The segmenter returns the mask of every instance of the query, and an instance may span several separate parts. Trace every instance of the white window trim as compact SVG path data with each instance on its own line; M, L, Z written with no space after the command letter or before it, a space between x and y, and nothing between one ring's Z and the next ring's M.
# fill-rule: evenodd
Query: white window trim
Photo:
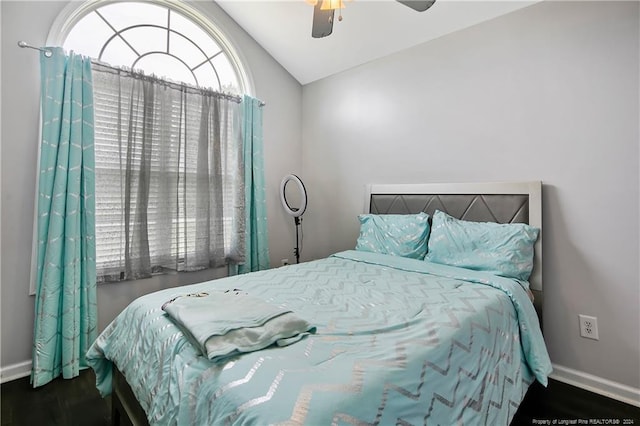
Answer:
M254 97L254 89L252 77L246 66L247 62L238 49L235 48L235 44L229 36L229 32L215 16L207 16L196 2L190 2L175 0L130 0L134 1L151 3L171 8L179 12L203 28L215 41L219 42L220 46L227 54L239 80L240 92ZM84 2L70 2L55 19L48 34L46 44L50 46L62 46L68 35L77 22L90 12L105 5L119 2L112 0L89 0Z

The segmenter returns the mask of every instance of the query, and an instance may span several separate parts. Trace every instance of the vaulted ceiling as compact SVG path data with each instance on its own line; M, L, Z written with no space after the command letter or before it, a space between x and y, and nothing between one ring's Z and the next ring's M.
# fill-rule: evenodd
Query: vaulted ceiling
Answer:
M508 0L496 1L474 0L463 1L451 0L439 0L428 10L420 13L391 0L355 0L347 2L342 12L343 21L337 22L337 11L332 35L317 40L311 37L313 6L302 0L217 0L220 6L303 85L325 77L408 48L530 5L540 0Z

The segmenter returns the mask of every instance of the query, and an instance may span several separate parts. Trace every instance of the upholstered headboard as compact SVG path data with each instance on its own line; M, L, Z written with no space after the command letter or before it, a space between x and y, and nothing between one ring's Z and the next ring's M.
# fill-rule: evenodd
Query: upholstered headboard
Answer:
M378 184L368 185L365 197L365 212L380 214L412 214L423 212L432 215L435 210L440 210L456 218L472 221L507 223L526 223L541 229L540 235L535 245L534 268L530 280L530 286L535 298L534 304L540 316L542 307L542 219L541 192L542 186L539 180L529 182L473 183L395 184Z

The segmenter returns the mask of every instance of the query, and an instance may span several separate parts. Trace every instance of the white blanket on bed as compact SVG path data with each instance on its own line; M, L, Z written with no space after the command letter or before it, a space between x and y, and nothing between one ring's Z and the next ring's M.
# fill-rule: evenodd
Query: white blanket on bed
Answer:
M296 342L316 330L308 322L298 317L286 308L267 303L258 298L250 296L240 290L234 289L223 292L199 293L175 297L163 305L162 309L173 319L209 359L216 360L244 352L250 352L262 349L272 345L285 346Z

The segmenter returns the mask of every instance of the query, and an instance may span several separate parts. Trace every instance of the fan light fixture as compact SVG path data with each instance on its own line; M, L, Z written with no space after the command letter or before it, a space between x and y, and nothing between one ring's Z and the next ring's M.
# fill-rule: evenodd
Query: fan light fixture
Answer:
M321 3L320 8L322 10L332 10L341 9L346 7L344 1L345 0L321 0L320 3ZM315 7L319 2L319 0L306 0L307 3Z
M336 9L339 11L338 21L342 21L342 14L341 10L345 7L345 0L304 0L309 4L314 6L312 30L312 38L322 38L331 34L333 29L334 13ZM424 12L434 4L436 0L396 0L397 2L414 10L420 12Z
M296 246L294 249L294 254L296 258L296 263L299 263L300 251L301 253L300 245L299 228L301 225L302 217L307 207L307 194L305 186L299 177L293 174L285 176L281 182L280 189L280 197L282 205L286 213L293 217L296 229ZM286 185L292 181L295 183L299 191L300 207L291 207L286 196Z
M333 15L336 8L339 12L338 21L342 21L342 13L341 9L346 8L344 0L304 0L318 10L318 12L314 14L314 19L319 19L322 21L327 21L321 26L332 25L333 21ZM329 34L324 34L324 30L315 29L314 32L320 31L321 35L317 34L313 35L316 39Z

